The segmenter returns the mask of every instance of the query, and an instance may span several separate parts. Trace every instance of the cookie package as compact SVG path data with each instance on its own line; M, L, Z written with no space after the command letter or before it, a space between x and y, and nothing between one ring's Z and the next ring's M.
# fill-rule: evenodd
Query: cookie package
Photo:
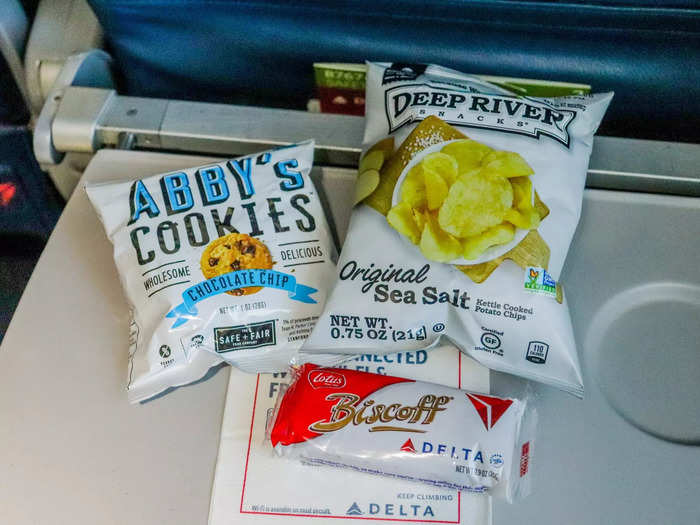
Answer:
M583 385L571 321L560 278L564 261L580 216L584 185L594 135L612 97L612 93L548 98L522 97L484 80L434 65L369 63L367 79L367 113L355 205L337 269L337 278L320 319L301 351L299 362L334 363L319 354L383 353L432 347L444 336L485 366L558 387L582 397Z
M131 311L130 341L127 390L130 402L144 401L174 386L190 383L203 377L210 368L224 361L250 372L275 372L285 370L320 314L328 286L334 277L335 249L318 194L310 177L314 150L313 140L300 144L194 168L126 182L88 184L85 188L114 246L114 258Z
M511 502L527 495L530 490L530 463L533 459L536 412L528 407L527 399L502 398L420 381L341 368L322 368L312 364L306 364L293 370L291 385L280 394L269 432L271 445L278 455L298 459L307 464L339 467L466 492L492 494Z

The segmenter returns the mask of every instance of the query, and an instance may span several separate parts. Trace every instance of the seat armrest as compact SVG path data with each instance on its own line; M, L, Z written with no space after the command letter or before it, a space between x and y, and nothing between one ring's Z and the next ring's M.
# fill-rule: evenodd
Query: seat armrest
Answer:
M38 162L44 167L59 164L63 159L65 153L59 151L55 148L52 133L53 121L67 88L73 86L112 88L113 84L111 69L111 57L103 51L94 49L89 51L68 57L54 83L35 123L34 138L34 152Z

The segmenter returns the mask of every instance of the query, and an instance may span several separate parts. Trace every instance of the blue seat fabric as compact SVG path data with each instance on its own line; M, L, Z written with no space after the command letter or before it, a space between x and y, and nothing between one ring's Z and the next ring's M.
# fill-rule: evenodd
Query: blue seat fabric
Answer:
M589 83L598 91L616 91L616 96L601 129L602 134L700 143L700 10L696 1L619 0L602 2L541 2L497 0L372 1L252 0L244 1L200 0L90 0L106 33L109 49L116 61L121 91L128 95L293 108L303 109L313 92L312 62L375 60L442 64L465 72Z

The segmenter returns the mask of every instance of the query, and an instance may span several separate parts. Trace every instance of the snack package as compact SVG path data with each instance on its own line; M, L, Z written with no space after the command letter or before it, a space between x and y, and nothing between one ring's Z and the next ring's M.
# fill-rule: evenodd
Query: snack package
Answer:
M337 269L338 278L319 321L302 349L301 362L332 363L316 358L318 353L382 353L431 347L444 336L485 366L557 386L581 397L583 386L570 318L559 277L579 216L593 136L613 94L541 98L517 96L481 79L434 65L368 64L366 125L352 217Z
M365 115L365 90L367 66L363 64L351 63L313 63L314 73L320 111L324 113L338 113L358 115ZM544 97L589 94L591 90L591 85L547 80L479 75L474 76L499 87L510 93L529 96Z
M435 384L353 370L326 368L306 364L294 370L295 377L276 408L277 412L269 433L272 446L279 455L297 458L308 464L350 468L358 471L463 491L496 495L512 501L529 493L530 467L533 451L534 411L526 411L526 401L468 392Z
M317 95L320 102L320 109L322 113L331 113L357 115L362 116L365 111L365 98L364 100L366 68L364 64L342 63L313 63Z
M210 367L225 361L249 372L283 371L311 330L323 306L327 287L334 274L335 249L318 195L310 178L315 143L309 142L199 167L127 182L86 185L86 190L114 246L114 258L132 314L127 390L132 403L149 398L170 387L189 383L202 377Z

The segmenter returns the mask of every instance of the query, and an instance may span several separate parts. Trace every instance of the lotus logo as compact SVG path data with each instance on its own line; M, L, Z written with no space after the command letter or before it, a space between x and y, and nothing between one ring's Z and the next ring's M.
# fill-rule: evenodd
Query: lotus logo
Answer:
M473 394L465 394L473 405L487 430L491 429L512 404L512 400L507 399L503 399L485 395Z
M346 382L345 376L339 373L323 370L315 370L310 372L307 376L310 384L314 389L323 388L341 388L345 386Z

